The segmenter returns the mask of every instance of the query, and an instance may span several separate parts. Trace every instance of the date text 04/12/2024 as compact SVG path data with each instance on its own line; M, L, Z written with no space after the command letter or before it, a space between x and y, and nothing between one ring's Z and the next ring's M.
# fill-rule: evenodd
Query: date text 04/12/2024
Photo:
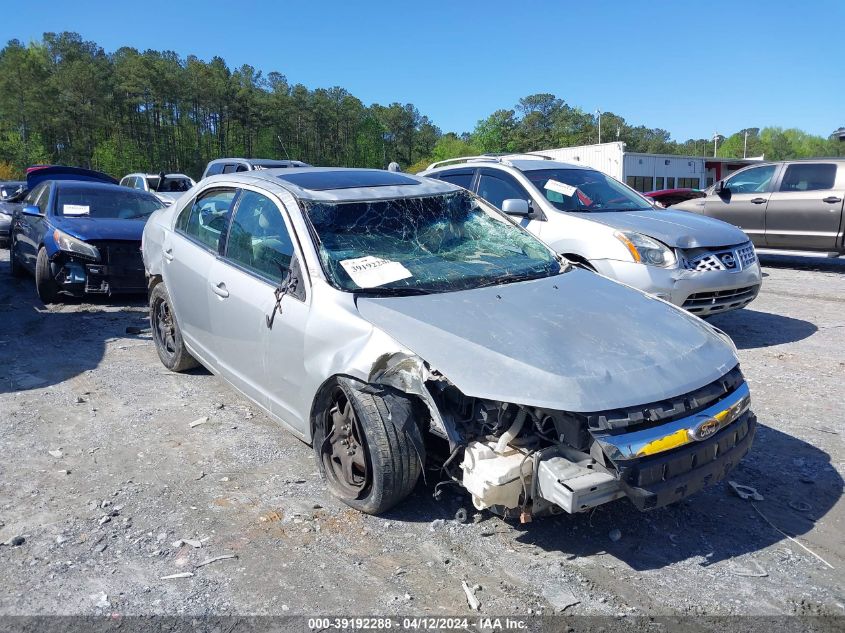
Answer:
M465 617L406 617L402 618L382 617L361 617L349 618L339 617L309 618L307 624L308 628L313 631L335 630L362 631L379 631L388 630L411 631L427 631L466 630L472 626L475 630L486 631L513 631L528 630L527 621L521 618L509 617L479 617L474 619Z

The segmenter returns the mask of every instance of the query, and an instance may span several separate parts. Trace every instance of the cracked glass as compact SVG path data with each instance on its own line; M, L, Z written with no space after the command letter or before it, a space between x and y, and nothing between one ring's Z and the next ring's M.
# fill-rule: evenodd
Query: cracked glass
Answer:
M562 273L564 268L553 252L541 242L469 192L461 191L442 195L347 203L302 201L303 211L313 228L322 265L331 283L341 290L385 294L419 294L454 291L551 276Z

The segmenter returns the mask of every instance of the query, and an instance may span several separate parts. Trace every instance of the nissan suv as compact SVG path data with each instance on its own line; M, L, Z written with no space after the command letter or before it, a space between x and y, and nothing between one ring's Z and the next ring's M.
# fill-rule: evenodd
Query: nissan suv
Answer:
M739 229L727 223L682 212L655 208L652 202L631 188L592 168L555 161L538 155L526 155L465 157L435 163L420 174L464 187L501 209L568 259L584 267L659 297L702 317L746 307L757 295L763 280L754 247L748 237Z

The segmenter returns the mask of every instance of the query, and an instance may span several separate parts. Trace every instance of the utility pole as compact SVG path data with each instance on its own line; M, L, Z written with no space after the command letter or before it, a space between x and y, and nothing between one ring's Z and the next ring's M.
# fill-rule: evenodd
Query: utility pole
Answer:
M747 146L748 134L749 134L748 130L744 130L744 145L743 158L747 158Z
M601 144L601 119L602 113L600 109L596 109L596 113L598 117L598 143Z
M717 155L717 142L720 136L719 132L714 132L713 138L714 144L714 148L713 157L715 158Z

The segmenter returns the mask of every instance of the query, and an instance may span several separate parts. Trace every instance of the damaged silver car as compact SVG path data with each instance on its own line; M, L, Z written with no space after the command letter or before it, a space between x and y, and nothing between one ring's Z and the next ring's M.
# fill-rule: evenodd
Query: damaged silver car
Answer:
M205 178L171 207L156 212L147 223L143 243L153 335L162 363L178 372L200 363L221 376L312 447L331 493L359 511L379 514L406 498L424 472L428 482L453 482L468 490L476 507L508 516L577 512L626 496L642 511L675 502L723 478L749 449L757 426L734 346L724 333L662 300L575 267L483 200L447 182L376 170L315 168L267 170Z

